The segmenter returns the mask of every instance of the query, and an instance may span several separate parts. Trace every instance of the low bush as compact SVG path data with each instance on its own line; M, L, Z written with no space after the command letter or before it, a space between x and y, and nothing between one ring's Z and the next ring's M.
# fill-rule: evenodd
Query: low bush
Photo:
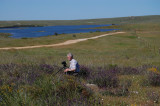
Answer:
M13 35L10 33L0 33L0 37L4 38L8 38L9 37Z
M53 34L56 36L58 36L58 33L56 32Z
M94 89L89 88L86 83L96 84L96 90L104 95L111 96L129 96L129 88L134 80L124 79L119 79L119 75L138 75L144 73L145 68L119 67L116 65L110 65L103 67L90 67L83 65L80 66L80 76L82 77L77 77L66 75L60 73L55 76L52 76L61 68L55 65L45 64L15 64L12 63L8 64L0 64L0 105L102 105L103 103L99 96L96 97L94 94ZM151 68L151 71L146 71L145 73L146 77L144 81L147 81L149 85L156 86L160 86L160 76L158 68ZM157 104L159 101L159 97L158 93L151 93L147 93L149 99Z
M48 64L41 64L39 67L41 71L48 74L52 74L54 71L54 67Z
M124 87L117 87L119 88L111 89L106 89L106 90L102 92L101 91L102 95L109 96L128 96L129 92L128 88Z
M90 73L89 79L90 83L92 83L98 85L98 87L102 88L105 87L103 88L113 87L113 88L118 86L119 82L116 71L114 70L110 70L100 69L102 70L97 70L97 71L91 74Z
M160 74L154 73L155 72L150 72L148 75L147 81L148 80L150 85L155 86L160 86Z
M106 90L102 92L101 91L102 95L115 96L128 96L129 92L129 90L128 90L131 85L131 80L123 80L123 82L122 80L116 88L109 89L111 88L106 89Z
M93 70L90 68L84 65L82 65L80 66L80 70L79 75L84 78L85 78L89 77L90 73L93 73Z
M76 35L72 35L72 37L76 37Z
M141 85L144 86L151 86L149 85L154 86L160 86L160 70L159 72L158 68L151 67L153 68L149 68L144 71L146 71L144 75L144 79L141 81Z
M61 74L57 74L59 75L53 77L52 74L53 73L58 71L57 65L56 67L48 64L40 64L35 65L29 64L26 65L22 64L2 64L4 65L0 65L0 70L1 74L0 75L0 105L88 105L101 104L98 98L94 97L92 90L81 84L75 77Z
M120 74L123 75L136 75L141 74L141 72L138 68L128 67L123 67L122 69L121 67Z
M151 101L155 103L158 103L159 101L160 96L158 92L150 91L148 91L147 94L147 98Z

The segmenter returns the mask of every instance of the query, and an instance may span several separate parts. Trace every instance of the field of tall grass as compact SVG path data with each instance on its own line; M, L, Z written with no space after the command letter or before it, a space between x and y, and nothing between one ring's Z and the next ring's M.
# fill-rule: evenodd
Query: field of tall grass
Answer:
M123 34L112 35L101 38L86 41L71 45L63 46L59 47L41 48L21 50L16 50L0 51L0 105L61 105L80 105L84 105L88 106L97 105L120 105L124 106L131 105L159 105L160 103L160 42L160 24L156 23L143 23L139 24L125 24L122 26L118 26L121 30L127 32ZM73 53L75 58L79 62L81 71L80 75L76 77L72 76L64 75L62 71L56 75L54 74L62 67L60 63L66 59L66 54L70 52ZM77 34L81 37L88 37L100 34L103 32L95 32L97 33ZM8 46L8 39L13 40L10 38L4 38L0 40L6 39L7 42L3 41L3 47ZM28 39L19 39L22 45L27 45L22 43ZM42 42L43 45L43 37L34 39L40 39L39 45ZM59 35L57 39L60 39L61 35ZM76 39L71 35L69 36L74 39ZM46 39L50 39L50 37L45 37ZM9 46L13 46L11 42Z

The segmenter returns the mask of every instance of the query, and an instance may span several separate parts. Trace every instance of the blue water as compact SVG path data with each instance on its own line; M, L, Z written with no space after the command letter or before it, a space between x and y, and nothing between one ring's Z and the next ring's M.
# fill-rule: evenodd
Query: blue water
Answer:
M10 33L13 35L10 37L17 38L25 38L23 37L27 38L38 37L44 36L53 35L56 33L60 34L65 33L65 34L78 33L96 32L97 31L105 32L107 31L118 30L116 29L82 29L85 28L92 28L106 26L111 26L109 25L70 25L66 26L53 26L37 27L25 27L9 28L0 28L0 33Z

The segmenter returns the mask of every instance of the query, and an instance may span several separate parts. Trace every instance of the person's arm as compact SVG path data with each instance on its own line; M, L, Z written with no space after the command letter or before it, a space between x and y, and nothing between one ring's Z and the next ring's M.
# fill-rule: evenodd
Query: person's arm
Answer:
M73 71L75 72L76 69L72 69L68 68L64 70L64 72Z
M75 72L76 70L76 66L77 62L75 61L74 61L70 64L70 68L68 68L63 72L71 71Z

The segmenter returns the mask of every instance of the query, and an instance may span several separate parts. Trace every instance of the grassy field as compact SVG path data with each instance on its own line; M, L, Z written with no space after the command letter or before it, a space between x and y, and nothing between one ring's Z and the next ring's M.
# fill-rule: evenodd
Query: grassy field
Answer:
M142 22L132 24L132 23L123 24L118 26L113 26L111 27L119 28L127 33L122 34L112 35L92 40L81 42L76 44L58 47L42 48L19 50L0 51L0 90L0 103L3 105L7 104L8 105L51 105L55 104L60 105L108 105L120 105L124 106L129 105L159 105L160 99L160 48L160 22L155 23L153 18L153 21L145 23L144 19ZM106 32L94 32L96 33L76 34L76 38L72 34L35 38L23 39L1 38L0 47L19 46L43 44L47 44L61 42L70 39L74 39L95 36ZM61 61L66 60L66 54L70 52L73 53L81 66L81 70L88 72L89 76L79 77L66 76L60 73L56 76L53 76L61 66ZM92 86L90 87L85 86L86 83L95 84L99 87Z
M0 32L0 47L15 47L19 46L17 47L26 46L41 45L54 44L59 43L69 40L79 39L82 38L86 38L100 35L101 34L105 34L110 32L91 32L89 33L81 33L69 34L65 34L51 35L42 37L32 38L23 38L19 39L11 38L5 35L7 34L3 33L1 34Z

